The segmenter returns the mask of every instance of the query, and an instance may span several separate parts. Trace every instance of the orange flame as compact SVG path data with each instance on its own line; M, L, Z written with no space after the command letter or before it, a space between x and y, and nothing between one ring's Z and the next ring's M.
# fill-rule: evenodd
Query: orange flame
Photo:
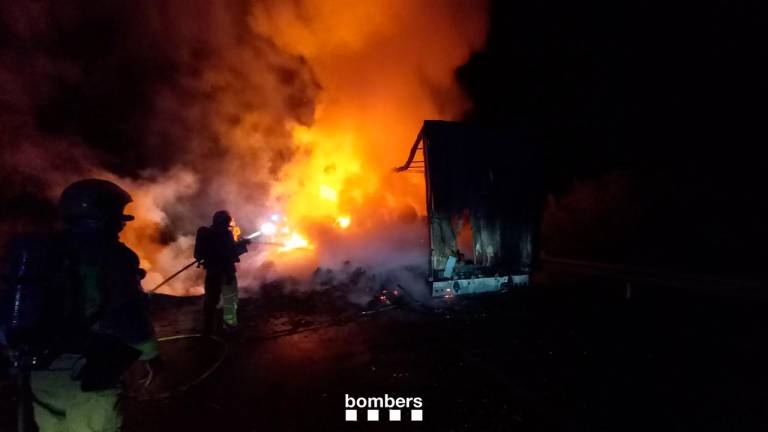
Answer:
M298 233L294 232L287 239L283 240L283 246L278 249L282 252L302 248L307 249L311 249L310 245L308 240L307 240Z
M410 208L421 214L425 214L423 177L393 174L392 169L404 160L423 119L457 117L466 106L454 83L454 70L468 59L471 50L480 47L485 35L487 7L485 1L397 0L380 0L361 2L353 0L303 0L292 2L274 0L257 3L251 18L252 29L273 39L281 48L304 57L315 73L323 89L313 126L292 126L295 156L272 191L274 199L281 203L286 215L303 230L313 223L333 224L344 229L350 227L352 219L368 221L397 214L404 208Z

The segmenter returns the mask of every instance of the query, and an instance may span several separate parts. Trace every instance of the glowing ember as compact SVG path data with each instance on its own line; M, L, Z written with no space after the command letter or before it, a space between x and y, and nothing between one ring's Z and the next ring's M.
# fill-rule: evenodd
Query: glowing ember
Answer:
M349 227L351 223L351 217L349 216L341 216L337 217L336 221L339 227L343 229L345 229Z

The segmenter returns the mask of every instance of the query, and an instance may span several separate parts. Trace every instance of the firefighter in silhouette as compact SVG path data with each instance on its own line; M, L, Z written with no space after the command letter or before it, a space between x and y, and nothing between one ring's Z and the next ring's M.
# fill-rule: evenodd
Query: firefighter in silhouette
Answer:
M247 239L238 240L239 230L230 214L225 209L215 213L211 227L200 227L197 232L196 242L194 251L195 257L202 265L206 271L204 287L205 291L204 308L204 334L211 335L217 325L217 307L220 303L223 311L223 326L225 331L231 331L237 328L238 289L235 264L239 261L239 256L247 252L247 246L252 242Z
M123 213L125 206L132 200L129 194L114 183L98 179L86 179L72 184L63 191L58 204L64 227L56 233L20 236L11 244L8 280L12 303L6 314L6 335L22 379L22 409L29 400L39 431L119 431L122 419L117 406L121 377L137 360L143 361L149 375L159 364L157 345L140 282L145 273L140 267L137 255L119 240L119 233L132 217Z

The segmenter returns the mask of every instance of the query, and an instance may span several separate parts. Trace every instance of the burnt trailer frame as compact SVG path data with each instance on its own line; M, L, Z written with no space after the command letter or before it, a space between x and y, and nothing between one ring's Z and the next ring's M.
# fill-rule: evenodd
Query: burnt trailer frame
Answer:
M422 172L425 177L430 246L428 278L434 297L497 291L513 285L528 285L530 273L538 253L538 233L544 194L540 154L528 139L514 131L482 128L459 122L427 120L419 132L406 161L396 172Z

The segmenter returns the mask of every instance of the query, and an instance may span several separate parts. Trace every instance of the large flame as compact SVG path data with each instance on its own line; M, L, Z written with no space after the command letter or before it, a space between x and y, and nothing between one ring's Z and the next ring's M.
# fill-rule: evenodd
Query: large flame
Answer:
M487 10L484 1L407 0L343 1L310 0L291 2L274 0L258 3L252 14L251 23L254 30L269 37L284 49L307 58L323 89L313 125L292 127L296 157L283 171L281 180L272 190L273 197L280 202L289 218L303 228L309 223L329 223L341 229L349 228L353 221L376 221L410 208L423 215L425 202L423 177L410 175L393 175L392 168L402 163L424 118L455 118L466 108L454 82L454 72L484 40Z

